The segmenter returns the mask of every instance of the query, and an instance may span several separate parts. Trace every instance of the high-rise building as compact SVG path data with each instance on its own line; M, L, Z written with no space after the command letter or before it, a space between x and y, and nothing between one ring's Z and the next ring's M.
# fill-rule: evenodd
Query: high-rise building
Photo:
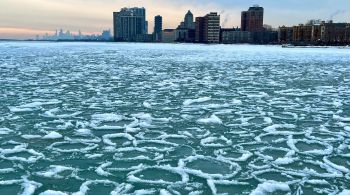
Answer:
M159 16L155 16L154 23L154 30L153 35L154 33L154 38L156 42L160 42L161 41L162 29L163 31L162 26L162 16L158 15Z
M205 19L204 17L196 17L195 27L196 25L195 34L195 42L200 43L204 43L204 29L205 31L204 27Z
M264 12L264 8L257 5L250 7L248 11L243 11L241 15L241 30L244 31L248 31L252 32L261 31L263 30Z
M148 27L146 19L146 12L145 8L139 8L133 7L135 8L122 8L119 12L115 12L113 13L114 35L114 40L117 41L136 41L136 40L137 35L147 34L148 30Z
M180 24L176 29L176 41L179 42L194 42L195 40L195 24L193 20L193 15L190 10L186 13L186 14L183 21Z
M220 14L219 16L216 12L212 12L203 17L197 17L196 20L196 37L196 42L203 43L219 43L220 41Z
M192 13L189 9L185 16L184 23L184 28L189 29L194 29L195 27L194 22L194 18Z
M203 17L205 18L204 27L204 42L207 43L219 43L220 41L220 14L219 16L216 12L212 12Z

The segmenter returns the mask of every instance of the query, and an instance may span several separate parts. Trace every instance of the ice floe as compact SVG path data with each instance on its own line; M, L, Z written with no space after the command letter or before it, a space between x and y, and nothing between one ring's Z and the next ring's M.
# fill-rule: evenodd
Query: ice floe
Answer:
M207 124L221 124L223 123L221 119L214 114L212 115L208 118L204 118L200 119L197 120L198 123Z
M285 192L289 192L291 191L290 187L286 184L281 182L267 181L263 183L258 185L258 186L255 190L251 192L251 195L264 195L270 193L272 193L280 191Z
M185 106L189 106L194 103L202 103L208 101L212 100L211 99L210 97L200 97L202 98L194 99L189 99L184 101L183 104Z

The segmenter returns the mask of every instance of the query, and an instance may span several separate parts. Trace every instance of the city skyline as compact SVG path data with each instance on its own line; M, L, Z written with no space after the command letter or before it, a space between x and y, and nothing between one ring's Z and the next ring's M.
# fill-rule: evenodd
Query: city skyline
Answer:
M103 2L95 0L77 0L73 1L69 0L58 1L54 0L4 0L0 2L0 7L4 9L0 14L0 38L12 38L21 39L34 38L36 34L44 35L46 32L51 33L58 28L70 29L74 32L80 30L89 34L95 34L105 29L112 29L113 23L111 14L123 7L145 7L147 10L148 30L150 34L153 31L154 17L160 14L163 18L163 28L175 28L183 19L184 14L190 9L195 17L204 15L212 11L215 11L222 16L221 23L221 27L229 27L240 26L241 12L254 4L258 4L265 8L265 19L264 23L274 27L304 23L309 19L319 19L328 20L332 19L341 22L349 22L349 18L350 12L343 8L350 5L350 2L345 0L337 0L337 4L332 0L323 0L322 2L314 0L304 1L298 0L291 2L284 2L273 0L266 2L262 0L248 1L238 0L232 1L224 0L220 0L213 2L207 0L201 1L194 0L189 2L182 0L174 2L166 0L150 0L152 1L131 0L126 2L119 0L107 0Z

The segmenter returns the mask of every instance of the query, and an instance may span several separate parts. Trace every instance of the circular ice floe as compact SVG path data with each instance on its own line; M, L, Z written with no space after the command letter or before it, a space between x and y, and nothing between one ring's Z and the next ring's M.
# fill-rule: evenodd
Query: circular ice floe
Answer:
M75 112L67 114L57 114L61 112L62 112L59 108L55 108L50 110L49 110L44 113L43 116L50 118L70 118L75 117L81 114L83 112Z
M197 120L198 123L203 124L221 124L223 123L221 119L214 114L212 115L208 118L202 118Z
M243 94L247 96L247 98L260 98L269 97L269 96L268 94L264 92L254 91L247 91Z
M201 139L206 137L210 135L210 131L202 129L196 127L194 128L188 128L184 131L179 131L178 133L189 137L192 138Z
M245 162L246 161L251 157L253 156L253 153L244 150L234 151L230 148L226 149L219 149L215 151L214 152L216 156L220 158L224 158L231 161L241 162Z
M167 135L164 131L149 130L145 131L140 132L134 136L140 139L147 140L161 139L161 136Z
M68 195L68 193L60 191L51 190L47 190L43 192L38 195Z
M61 176L60 173L67 171L73 172L77 172L77 169L70 167L63 166L59 165L50 165L50 167L47 171L43 171L35 173L37 175L41 177L57 179L67 178L67 176Z
M12 161L18 161L30 163L34 163L40 159L44 158L45 157L43 153L38 152L33 149L27 149L27 145L25 144L19 144L21 145L17 145L10 149L4 149L0 148L0 158L5 159Z
M186 135L170 134L165 134L161 136L160 135L159 139L172 143L178 144L181 145L186 145L189 141L188 142L188 137Z
M253 177L260 182L273 181L277 182L281 182L289 184L297 183L300 180L295 178L289 173L280 170L272 169L266 169L264 170L254 171L252 174Z
M86 129L76 129L75 131L75 135L82 136L89 136L93 135L91 131L92 130Z
M6 135L11 133L15 131L12 130L7 128L0 128L0 135Z
M301 139L293 139L292 135L290 135L287 142L288 146L293 150L298 153L310 155L317 155L322 156L331 154L333 152L333 148L330 144L315 140Z
M287 136L289 135L284 135L272 133L268 133L264 134L260 134L259 136L255 137L255 140L259 142L274 143L278 143L285 142L287 140Z
M121 115L116 114L112 113L106 113L104 114L95 114L91 116L92 120L98 122L106 121L109 122L117 122L123 120L124 117Z
M341 165L340 162L338 162L336 163L331 160L331 157L327 156L328 157L324 157L323 160L325 163L335 169L344 173L350 173L350 164L347 164L346 166L346 159L342 160L343 161Z
M272 165L265 160L266 159L260 158L255 158L253 161L249 162L248 166L253 169L261 170L265 170L266 169L271 168Z
M200 144L205 147L221 147L228 146L232 145L232 141L223 136L219 136L221 137L208 137L201 140Z
M200 177L208 179L228 179L236 175L241 169L241 168L238 164L227 159L222 157L212 158L214 157L198 155L196 156L191 156L184 159L180 159L179 163L179 167L184 167L185 171L190 174Z
M270 143L268 144L275 143L280 143L285 142L287 141L289 136L292 135L303 135L304 133L305 132L301 132L285 131L274 131L270 132L261 134L254 138L257 142Z
M103 136L103 142L108 145L115 146L119 145L124 147L132 144L135 146L136 146L136 141L134 137L129 134L125 133L118 133L116 134L108 134ZM113 141L116 139L117 139L117 141Z
M115 182L107 180L91 180L83 183L80 187L79 191L71 194L74 195L86 195L93 187L100 186L104 188L106 188L106 186L111 186L115 189L109 193L112 195L116 195L129 193L128 192L134 187L130 184L119 184Z
M164 155L160 153L155 152L151 152L146 149L142 148L134 147L128 147L124 148L118 148L114 151L115 153L113 157L113 159L120 161L126 161L145 160L154 161L163 159Z
M291 190L288 184L281 182L270 181L266 181L263 183L259 184L257 188L256 189L252 191L250 195L258 195L271 194L277 192L283 192L284 195L286 192L290 192Z
M173 151L177 146L178 148L179 144L177 144L169 142L162 140L138 140L137 142L136 140L136 145L141 148L148 149L146 150L161 152L166 152Z
M276 164L289 164L293 162L298 159L295 157L293 158L294 153L295 155L295 151L293 150L288 149L284 148L264 147L262 148L262 149L256 152L255 153L255 154L268 161L271 161Z
M176 167L172 167L169 165L165 165L167 166L159 166L145 167L139 170L133 171L128 174L128 179L127 177L128 182L139 183L145 183L149 184L172 185L185 184L189 181L189 177L187 173L181 168Z
M319 132L314 132L310 131L312 132L307 132L305 135L306 138L321 141L332 142L336 142L344 140L344 137L340 135L331 133Z
M189 106L194 103L202 103L208 101L212 100L211 99L211 97L201 97L203 98L193 99L189 99L184 101L183 104L185 106Z
M74 141L65 141L61 142L56 142L47 147L47 149L59 152L66 153L70 153L74 152L85 153L92 150L96 149L98 146L98 145L93 143L89 143Z
M133 160L129 161L121 159L120 160L116 158L115 158L113 162L107 162L103 163L95 169L95 172L99 175L104 176L108 176L113 175L113 172L117 171L119 175L120 172L127 172L132 171L139 170L145 166L139 161L141 160Z
M300 160L300 159L286 165L285 164L281 164L277 166L279 170L281 170L284 172L302 177L308 177L312 176L316 177L329 178L342 177L343 175L341 172L333 168L327 164L319 161L311 160Z
M218 192L221 187L228 188L237 189L237 192L233 192L231 193L237 194L238 192L243 194L241 190L242 188L245 189L250 184L246 182L241 182L233 180L219 180L207 179L207 184L209 187L213 195L214 194L222 194ZM195 192L193 195L197 195ZM198 195L201 194L203 193L198 193ZM222 193L225 194L227 193Z
M124 116L112 113L107 113L103 114L95 114L91 116L92 122L91 120L90 127L94 128L92 129L101 130L113 130L124 129L124 126L115 125L111 125L111 124L120 122L121 121L124 119ZM106 123L108 124L103 124Z
M279 129L293 129L297 127L293 124L274 124L272 125L267 127L263 129L264 131L269 132L274 132L278 130Z
M43 139L59 139L63 137L60 133L53 131L51 132L46 135L41 138Z
M284 120L297 120L299 118L297 114L292 112L283 112L281 113L277 113L272 116L272 118Z
M14 180L6 180L0 181L0 193L1 191L1 187L4 186L11 186L16 185L21 186L22 192L18 194L26 195L30 195L35 193L36 189L42 186L42 184L37 182L28 180L27 176L23 176L22 179Z

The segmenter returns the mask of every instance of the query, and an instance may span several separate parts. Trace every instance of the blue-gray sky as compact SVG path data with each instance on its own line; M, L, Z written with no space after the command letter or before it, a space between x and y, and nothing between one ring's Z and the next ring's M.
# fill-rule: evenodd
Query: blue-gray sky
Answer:
M89 34L112 28L112 12L117 11L122 7L145 7L147 10L147 18L149 22L149 32L153 27L153 19L155 15L163 15L164 28L175 28L182 20L187 10L191 10L195 16L200 16L212 11L220 13L222 17L221 22L224 27L240 26L240 12L247 9L252 5L257 4L265 8L265 18L264 23L277 27L281 25L290 25L304 23L309 19L320 19L327 20L332 19L338 22L350 22L350 0L214 0L113 0L0 0L0 38L32 38L37 34L42 34L60 28L68 29L72 31L82 30L84 32Z

